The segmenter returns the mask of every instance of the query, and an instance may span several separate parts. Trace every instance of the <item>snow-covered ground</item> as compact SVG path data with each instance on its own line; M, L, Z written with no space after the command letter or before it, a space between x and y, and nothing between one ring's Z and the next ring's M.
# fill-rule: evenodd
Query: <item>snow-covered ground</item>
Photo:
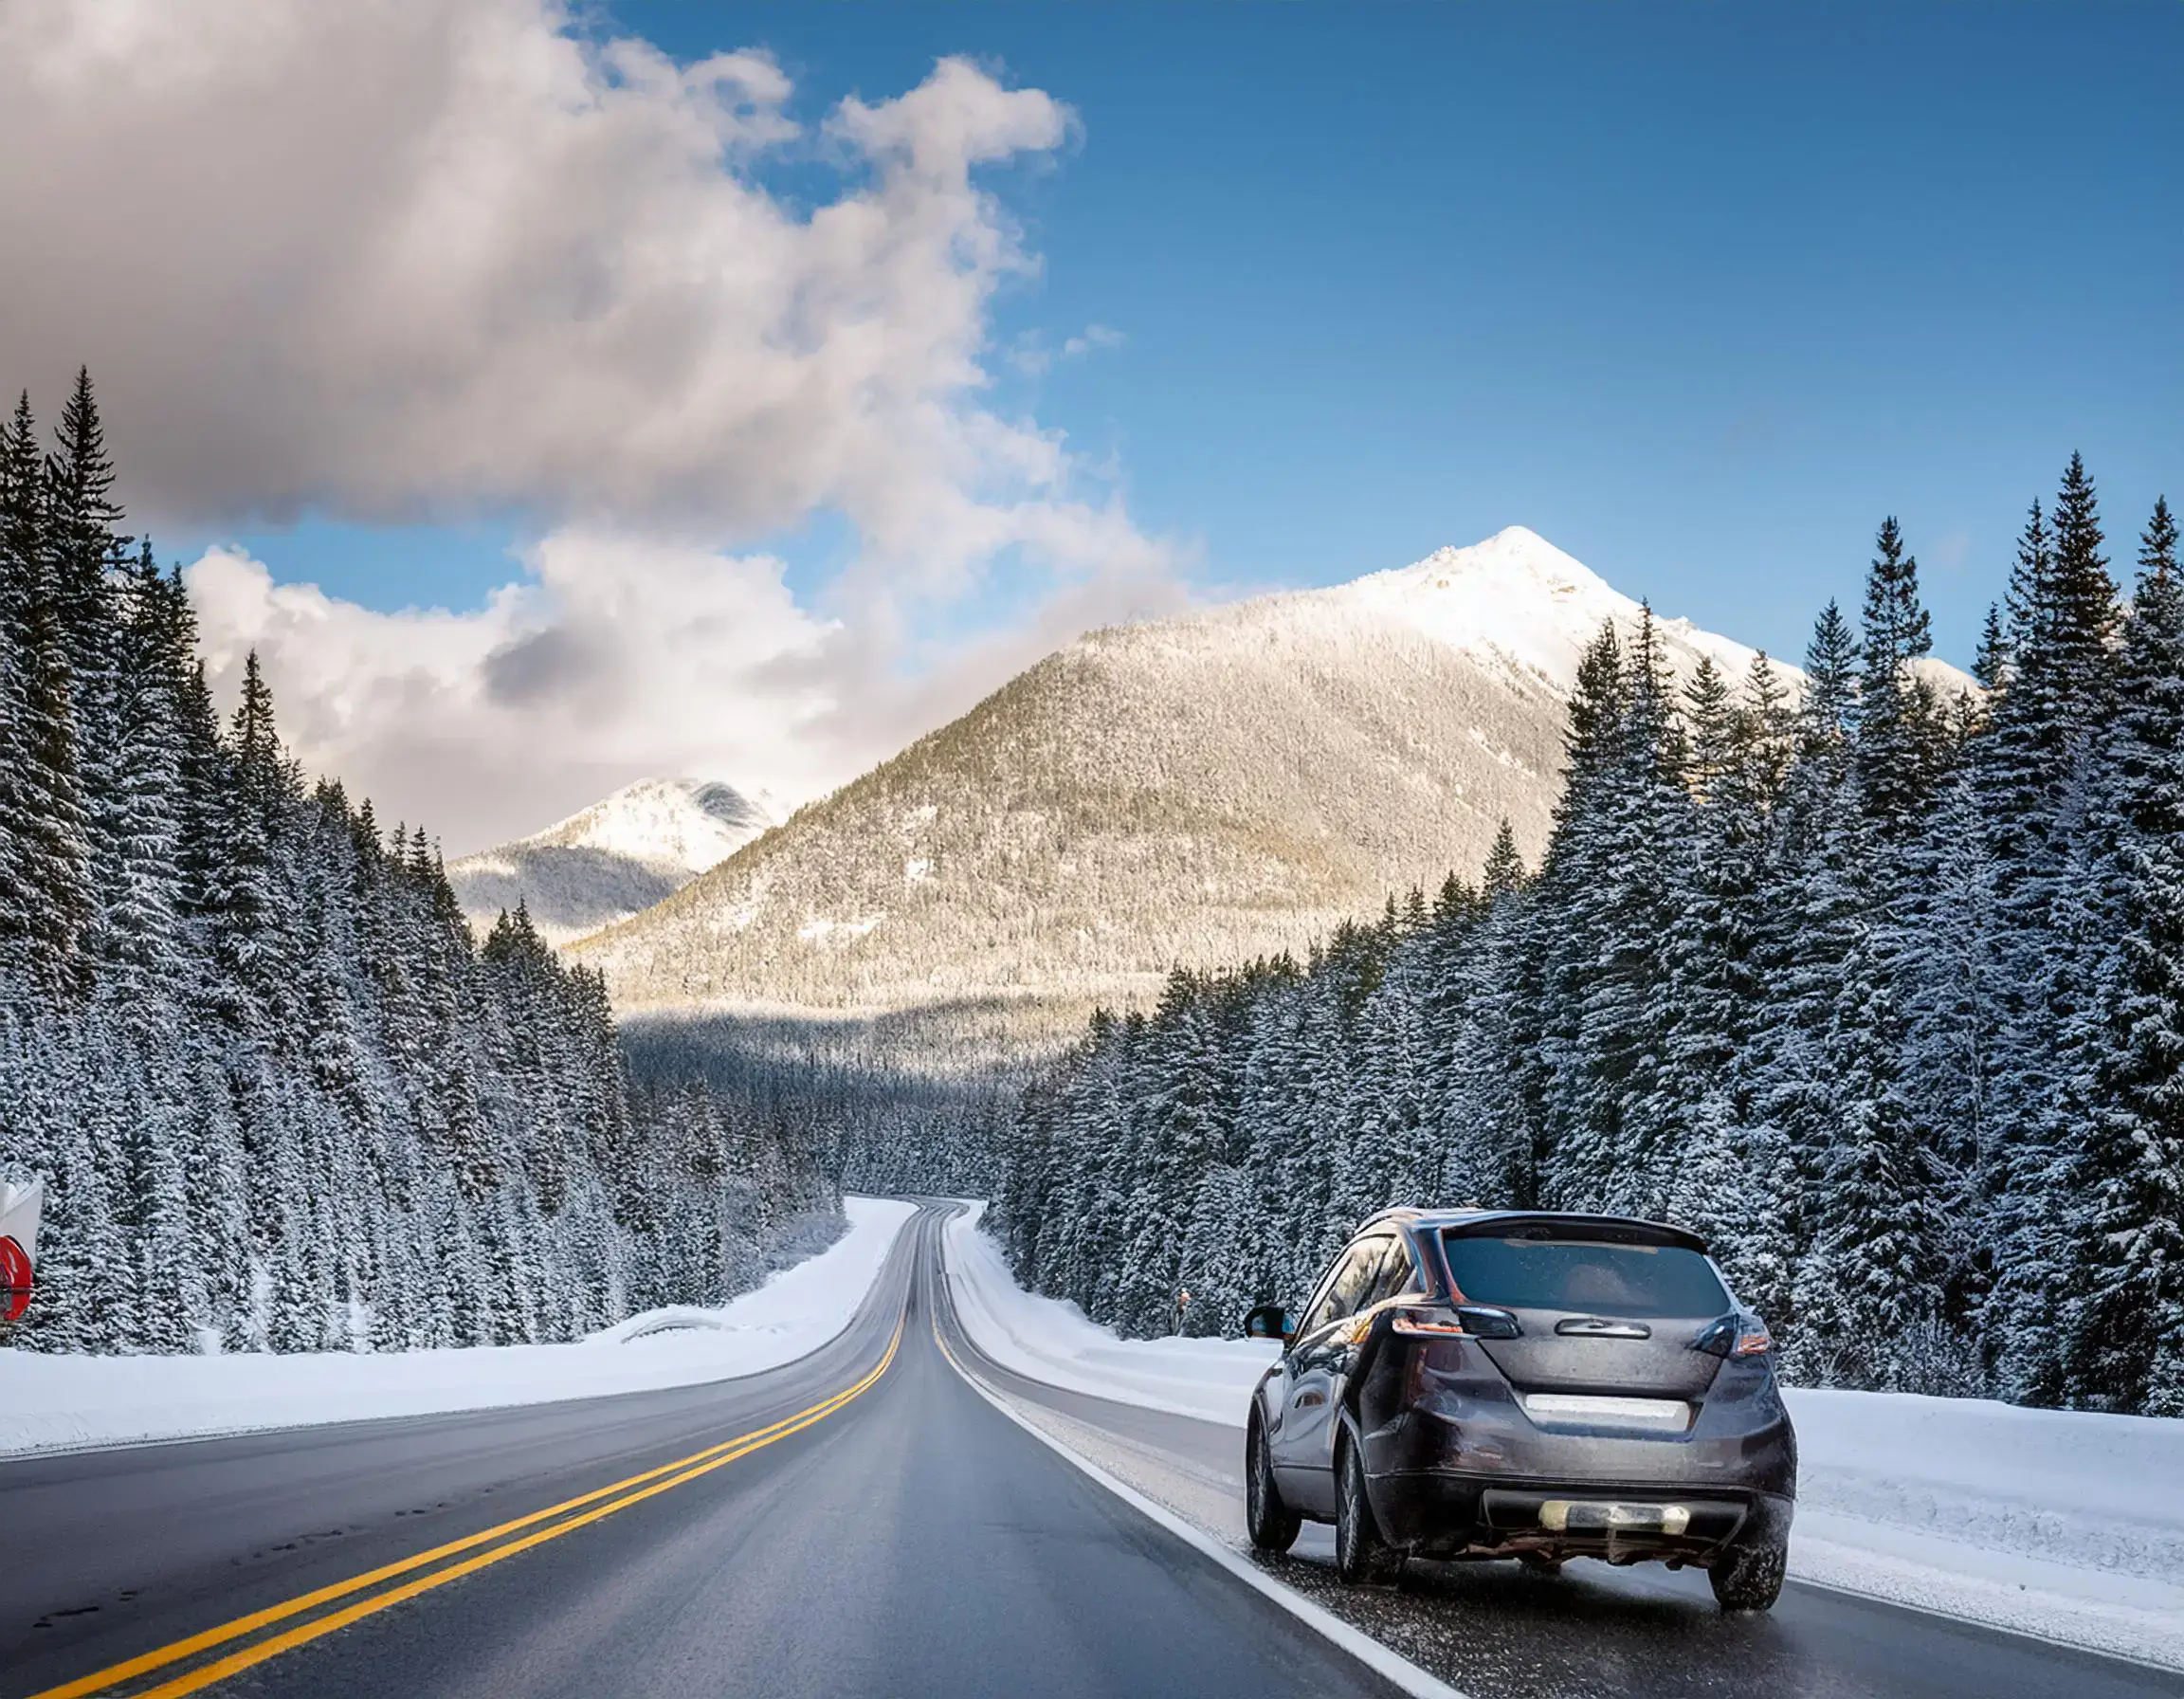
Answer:
M1053 1385L1206 1419L1243 1425L1252 1386L1279 1350L1264 1342L1175 1338L1128 1342L1086 1319L1076 1305L1031 1294L1017 1285L994 1240L976 1226L984 1206L977 1204L950 1219L945 1230L944 1258L956 1312L973 1339L989 1357L1024 1376Z
M1800 1438L1800 1501L1790 1572L1800 1580L2184 1670L2184 1421L2022 1409L1991 1401L1793 1389L1787 1392ZM950 1222L945 1251L958 1314L982 1351L1016 1372L1051 1384L1241 1427L1252 1388L1276 1348L1254 1342L1173 1339L1123 1342L1074 1306L1020 1289L974 1211Z
M496 1407L698 1383L758 1373L808 1354L842 1332L863 1302L913 1206L891 1199L846 1198L847 1232L831 1246L721 1308L647 1311L577 1343L382 1354L233 1354L206 1357L69 1357L0 1349L0 1453L190 1437L320 1422Z

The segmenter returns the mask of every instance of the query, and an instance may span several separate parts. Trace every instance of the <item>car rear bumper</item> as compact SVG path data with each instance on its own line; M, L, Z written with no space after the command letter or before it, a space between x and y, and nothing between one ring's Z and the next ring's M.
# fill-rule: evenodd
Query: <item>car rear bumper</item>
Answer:
M1757 1492L1793 1500L1797 1479L1794 1430L1770 1373L1754 1363L1724 1364L1686 1427L1677 1432L1639 1432L1628 1425L1539 1419L1501 1378L1481 1372L1466 1351L1450 1373L1429 1361L1412 1387L1368 1421L1363 1434L1368 1477L1440 1475L1515 1488L1616 1486L1653 1497L1685 1495L1743 1501Z

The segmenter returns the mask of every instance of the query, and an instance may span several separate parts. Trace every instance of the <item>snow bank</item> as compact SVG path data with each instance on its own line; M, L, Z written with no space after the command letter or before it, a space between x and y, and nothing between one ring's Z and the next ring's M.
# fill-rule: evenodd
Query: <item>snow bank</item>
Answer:
M1805 1505L1878 1523L1889 1523L1998 1551L2015 1551L2084 1566L2184 1577L2184 1420L2026 1409L1986 1400L1792 1389L1787 1393L1800 1438L1800 1495Z
M1790 1571L1797 1579L2091 1648L2184 1669L2184 1420L2023 1409L1986 1400L1788 1389L1800 1441L1800 1502ZM1072 1306L1023 1292L974 1212L950 1221L945 1249L958 1313L981 1350L1019 1373L1049 1384L1207 1419L1242 1424L1250 1391L1276 1350L1259 1343L1174 1339L1123 1342Z
M977 1228L982 1203L947 1222L944 1260L957 1314L975 1343L992 1360L1030 1379L1053 1385L1206 1419L1243 1425L1251 1389L1280 1350L1266 1342L1178 1338L1127 1342L1087 1319L1076 1305L1029 1293L1017 1285L994 1240Z
M0 1454L197 1436L320 1422L478 1409L693 1384L759 1373L808 1354L843 1331L866 1295L913 1205L854 1197L845 1201L849 1230L829 1248L719 1309L676 1308L641 1314L579 1343L467 1348L384 1354L234 1354L207 1357L71 1357L0 1349Z

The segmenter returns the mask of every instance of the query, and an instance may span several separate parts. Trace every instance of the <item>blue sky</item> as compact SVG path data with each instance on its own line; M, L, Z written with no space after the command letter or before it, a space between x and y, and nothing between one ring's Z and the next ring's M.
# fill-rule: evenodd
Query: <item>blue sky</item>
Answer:
M1028 375L996 358L996 406L1031 414L1116 476L1140 528L1193 545L1192 578L1206 588L1334 582L1524 522L1669 612L1793 653L1821 600L1853 596L1877 519L1900 513L1926 570L1941 649L1964 658L2026 504L2081 448L2101 482L2113 529L2135 531L2157 488L2184 496L2184 9L2173 5L1973 7L755 7L623 0L604 19L681 57L759 45L797 83L792 111L815 120L844 94L893 95L956 52L1071 104L1083 130L1059 156L989 174L1043 266L1003 288L992 327L1001 347L1111 326L1123 340ZM466 605L509 575L510 518L451 527L230 529L275 569L373 606ZM774 540L799 589L816 593L843 548L824 522ZM773 168L778 189L826 198L825 166L807 158Z

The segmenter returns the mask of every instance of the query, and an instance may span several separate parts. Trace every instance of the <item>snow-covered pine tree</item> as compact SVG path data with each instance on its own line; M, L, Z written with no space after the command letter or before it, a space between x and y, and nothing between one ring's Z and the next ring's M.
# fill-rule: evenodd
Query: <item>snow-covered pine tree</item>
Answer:
M1592 1087L1593 1062L1586 1008L1590 988L1610 948L1608 886L1614 848L1607 830L1613 779L1621 765L1628 709L1628 679L1621 645L1611 625L1605 628L1580 662L1565 736L1565 784L1531 911L1538 965L1534 1020L1538 1038L1526 1081L1527 1095L1539 1105L1543 1197L1571 1205L1596 1193L1613 1128L1608 1124L1609 1106Z
M1661 1178L1677 1161L1686 1134L1688 1104L1677 1098L1664 1070L1675 1013L1668 948L1679 894L1688 883L1684 852L1690 840L1691 801L1683 782L1687 750L1647 609L1630 646L1624 687L1625 708L1593 841L1592 962L1579 988L1575 1088L1592 1111L1556 1149L1546 1176L1546 1196L1560 1206L1659 1214Z
M2117 716L2106 746L2117 902L2116 969L2101 985L2090 1023L2102 1039L2082 1147L2072 1167L2073 1206L2066 1213L2067 1322L2063 1338L2062 1389L2080 1407L2184 1416L2184 592L2175 562L2176 527L2164 501L2157 504L2142 541L2139 576L2123 637Z
M104 974L128 1004L142 1008L144 999L164 1003L182 979L182 959L177 930L181 906L182 735L175 658L170 651L169 594L147 542L118 586L118 618L111 636L115 665L111 767L105 820L107 885L94 940Z
M28 977L31 936L37 916L32 877L33 803L28 773L33 610L40 589L39 503L42 494L36 453L36 432L25 393L10 426L0 429L0 981Z
M1753 959L1762 994L1748 1053L1738 1065L1748 1097L1744 1114L1756 1145L1790 1165L1772 1185L1793 1243L1807 1242L1806 1212L1837 1124L1841 1105L1829 1058L1847 963L1867 921L1862 879L1866 838L1852 769L1850 721L1856 699L1856 643L1836 604L1830 603L1817 619L1806 659L1807 691L1794 722L1794 755L1769 822L1766 896L1755 923ZM1769 1319L1789 1334L1797 1319L1783 1295Z
M0 883L0 926L7 934L0 960L12 959L23 985L46 998L80 996L89 983L86 941L96 913L92 881L92 822L82 781L82 747L68 640L52 570L50 487L27 394L20 400L0 449L0 612L8 628L0 633L0 736L8 740L0 769L0 852L9 877Z
M1945 738L1934 692L1912 665L1931 652L1931 621L1919 594L1916 558L1906 551L1898 522L1891 515L1880 526L1866 583L1853 729L1854 768L1862 805L1884 845L1897 845L1915 829L1930 802Z
M1667 941L1669 1025L1662 1065L1662 1113L1674 1117L1681 1137L1661 1155L1649 1189L1662 1214L1705 1231L1749 1302L1776 1307L1786 1252L1786 1172L1774 1138L1749 1128L1749 1096L1743 1071L1761 1001L1756 964L1778 748L1784 739L1779 685L1761 656L1746 687L1752 700L1738 704L1710 667L1700 668L1684 692L1692 755L1688 776L1696 805L1686 815L1687 839L1676 863L1681 878Z
M2040 527L2037 508L2021 547L2014 662L1989 737L1981 740L1993 886L1996 1030L1991 1042L1993 1166L1985 1178L1995 1247L1995 1276L1987 1299L1987 1333L1996 1347L1999 1385L2013 1398L2047 1402L2060 1397L2059 1341L2044 1323L2063 1277L2051 1193L2062 1153L2055 1144L2065 1037L2091 996L2081 949L2058 947L2058 927L2077 909L2076 834L2099 817L2088 791L2097 772L2096 734L2104 724L2116 692L2112 638L2118 616L2091 480L2073 454L2055 508L2051 534ZM2080 913L2080 929L2098 921Z

